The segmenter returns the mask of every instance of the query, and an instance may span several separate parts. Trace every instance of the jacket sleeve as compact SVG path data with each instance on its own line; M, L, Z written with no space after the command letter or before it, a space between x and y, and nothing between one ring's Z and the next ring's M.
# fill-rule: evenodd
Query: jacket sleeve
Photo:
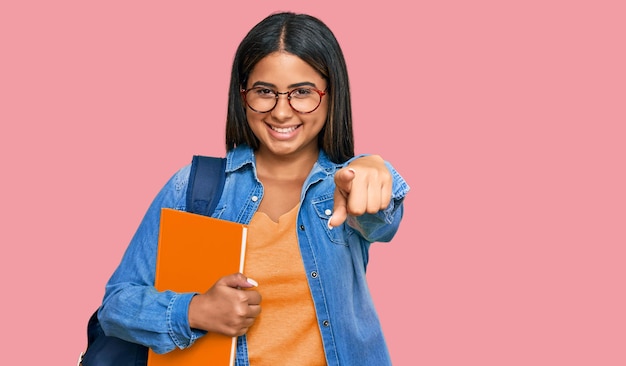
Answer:
M165 207L185 210L185 196L190 168L189 164L173 175L153 200L126 250L120 263L106 285L104 299L98 313L99 320L106 335L113 336L150 347L157 353L164 353L172 350L176 347L185 348L193 344L195 340L203 335L203 331L190 329L188 322L188 306L195 293L177 293L170 291L158 292L154 287L155 272L161 208Z

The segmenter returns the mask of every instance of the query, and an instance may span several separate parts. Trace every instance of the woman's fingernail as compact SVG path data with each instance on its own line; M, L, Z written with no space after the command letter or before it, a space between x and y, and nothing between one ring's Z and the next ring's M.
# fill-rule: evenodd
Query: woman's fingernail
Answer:
M327 225L328 229L332 230L333 228L333 226L331 224L332 216L331 216L328 221L328 224Z
M247 278L247 282L251 284L255 287L258 287L258 283L254 280L250 278Z

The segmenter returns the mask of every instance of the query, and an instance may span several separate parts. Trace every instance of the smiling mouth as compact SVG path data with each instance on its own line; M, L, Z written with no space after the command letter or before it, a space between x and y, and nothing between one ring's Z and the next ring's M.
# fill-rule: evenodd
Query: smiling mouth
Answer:
M268 125L272 130L279 133L283 133L285 134L290 133L294 131L302 125L299 125L286 128L280 128L269 125Z

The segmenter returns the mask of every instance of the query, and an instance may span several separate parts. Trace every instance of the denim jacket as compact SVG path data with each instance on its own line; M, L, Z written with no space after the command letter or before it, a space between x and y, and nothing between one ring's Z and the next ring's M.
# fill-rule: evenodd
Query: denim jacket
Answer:
M366 270L370 243L390 241L398 229L403 213L403 200L410 187L390 164L386 163L393 176L392 200L388 208L373 215L351 216L340 226L330 229L327 225L333 209L334 173L344 165L332 163L322 150L303 187L296 229L299 246L315 308L328 365L367 365L378 366L391 364L388 350L366 281ZM189 347L206 332L190 328L188 321L188 307L194 293L157 292L154 284L160 213L162 207L185 210L185 195L190 169L188 164L174 174L152 202L131 241L119 265L107 283L103 302L98 314L102 327L106 334L149 346L158 353ZM257 178L253 151L248 146L240 146L227 153L226 176L224 190L213 216L223 219L248 224L258 208L263 196L263 186ZM238 338L236 366L248 365L246 335Z

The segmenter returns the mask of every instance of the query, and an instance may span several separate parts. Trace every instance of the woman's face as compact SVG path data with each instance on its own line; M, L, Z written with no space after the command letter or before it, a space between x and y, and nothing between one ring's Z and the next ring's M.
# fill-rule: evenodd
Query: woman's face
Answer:
M259 152L268 153L285 157L292 155L318 153L317 137L325 123L328 109L327 96L321 97L321 104L313 112L304 114L296 111L290 106L286 94L280 94L277 104L271 111L264 113L256 112L246 106L247 121L250 127L260 142ZM280 93L289 92L297 88L313 88L323 91L327 88L326 82L318 72L297 56L284 52L274 52L260 60L255 66L249 76L246 88L262 87L261 93L272 91ZM294 105L297 103L294 96L292 100Z

